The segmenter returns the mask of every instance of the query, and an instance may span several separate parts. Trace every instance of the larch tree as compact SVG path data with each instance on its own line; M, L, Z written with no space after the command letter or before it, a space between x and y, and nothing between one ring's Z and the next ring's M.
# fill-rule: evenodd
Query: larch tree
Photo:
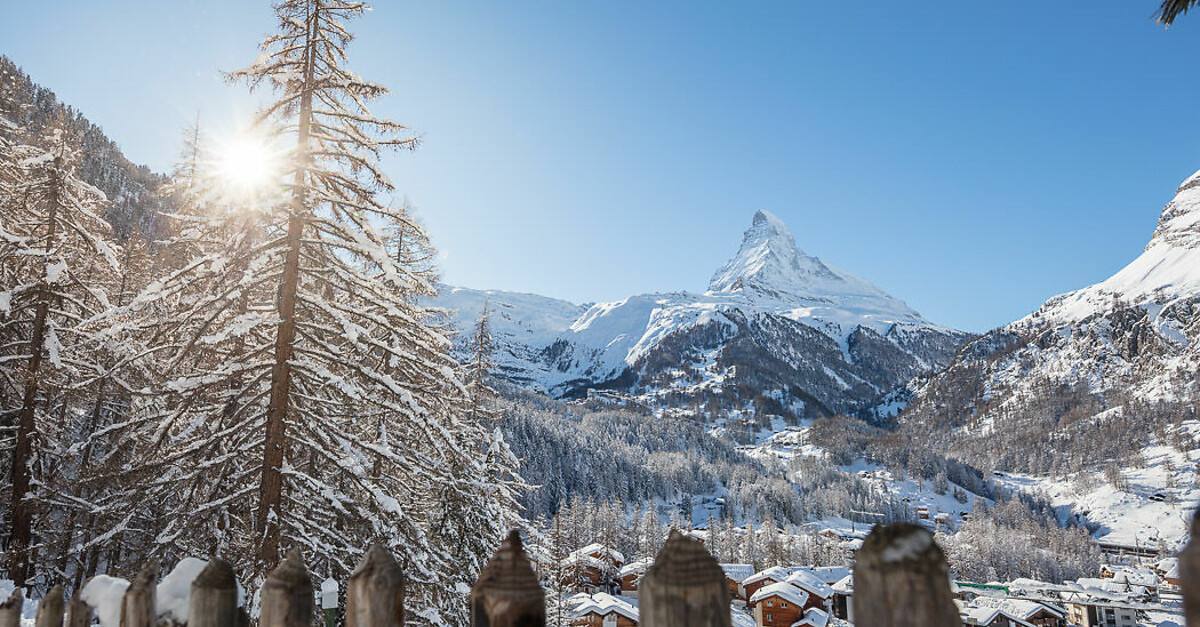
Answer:
M109 308L109 288L119 266L119 248L111 238L110 228L102 218L105 195L80 179L75 170L79 155L67 133L55 130L39 142L40 147L10 144L5 152L8 192L0 209L0 267L5 267L0 288L0 410L5 428L0 443L6 454L6 518L9 576L22 587L33 573L35 531L35 520L55 496L44 491L65 469L59 465L73 427L74 404L89 405L84 399L103 367L97 360L102 352L93 337L80 331L80 324Z
M382 150L414 147L417 141L398 123L374 117L366 105L387 90L346 70L347 21L367 10L361 2L286 0L275 5L280 31L266 40L258 61L231 77L271 88L277 97L261 113L257 126L266 143L287 152L251 208L224 193L221 168L203 151L181 167L172 188L179 197L174 237L162 244L173 263L126 307L115 308L139 343L155 351L149 362L164 382L141 400L135 429L140 448L131 474L137 487L111 503L151 503L138 522L155 551L174 555L218 552L258 577L277 563L283 547L301 547L315 567L334 575L347 573L372 541L394 548L410 581L411 607L430 609L410 617L431 624L465 622L460 589L450 586L451 600L443 599L445 581L475 575L514 517L515 497L504 496L508 485L491 478L515 473L515 461L469 413L469 398L434 312L420 304L435 291L429 268L404 252L430 248L405 211L380 201L393 187L378 165ZM403 225L404 242L393 241L388 230Z
M494 343L491 333L491 327L488 303L485 302L468 344L469 350L468 360L463 368L463 379L470 398L470 416L477 420L493 417L486 404L493 392L488 384L492 371L496 366L492 356L494 351Z

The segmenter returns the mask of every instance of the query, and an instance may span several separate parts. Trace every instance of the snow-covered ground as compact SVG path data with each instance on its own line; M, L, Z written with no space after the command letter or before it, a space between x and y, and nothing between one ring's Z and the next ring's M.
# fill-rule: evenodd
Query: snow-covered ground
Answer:
M956 530L961 523L964 515L969 515L973 509L978 496L949 481L944 494L938 494L931 482L907 478L898 479L891 471L878 464L860 458L848 465L833 465L834 469L855 476L869 484L880 494L888 494L904 502L915 511L924 507L931 525L938 513L950 514L949 530ZM789 426L763 439L758 445L742 448L748 455L761 459L773 459L785 462L799 456L826 459L826 452L810 442L809 437L812 421L806 421L797 426ZM841 525L838 520L816 521L823 528L840 529ZM954 496L955 488L965 497L965 502L961 502ZM862 524L843 521L851 527L862 528Z
M1155 549L1162 545L1169 551L1179 550L1186 541L1192 514L1200 497L1196 467L1200 457L1200 451L1181 452L1156 440L1143 451L1144 467L1122 467L1121 478L1127 485L1121 489L1108 483L1102 472L1097 471L1070 478L1056 479L1008 473L994 478L997 483L1011 489L1024 491L1045 497L1056 507L1062 520L1072 516L1099 526L1093 535L1101 543ZM1180 426L1190 435L1200 435L1200 420L1188 420Z

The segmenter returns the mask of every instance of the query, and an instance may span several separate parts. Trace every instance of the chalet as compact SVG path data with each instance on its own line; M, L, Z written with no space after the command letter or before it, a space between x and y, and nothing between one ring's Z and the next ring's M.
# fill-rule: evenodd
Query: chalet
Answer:
M653 562L650 560L639 560L625 565L618 570L616 575L622 596L623 595L637 598L638 589L641 579L646 571Z
M831 605L834 594L832 587L819 579L810 571L801 569L793 572L784 581L802 590L809 594L809 599L808 607L819 607L828 610Z
M573 611L572 627L637 627L639 617L638 608L619 598L603 593L598 593L578 604Z
M610 593L619 590L620 584L615 577L623 565L624 559L620 553L599 544L591 544L569 554L562 562L562 583L570 589L589 593L602 592Z
M1161 584L1169 587L1176 588L1180 587L1179 564L1179 559L1173 557L1164 559L1154 564L1152 568L1158 577Z
M783 582L790 574L790 570L780 567L774 567L756 573L745 579L741 582L740 596L753 605L752 599L755 593L763 587Z
M930 512L928 506L917 506L916 511L918 519L923 520L928 520L930 517Z
M790 627L800 620L809 604L811 599L808 593L788 583L774 583L760 588L750 597L750 604L753 608L755 622L758 627Z
M730 593L732 599L740 599L745 601L749 598L744 594L744 589L742 586L742 581L753 576L755 571L752 564L721 564Z
M853 576L852 574L845 577L831 586L834 594L832 605L832 612L835 617L853 624Z
M623 554L602 544L596 543L592 543L577 550L568 555L568 559L574 556L587 556L591 558L608 562L616 569L621 567L625 561Z

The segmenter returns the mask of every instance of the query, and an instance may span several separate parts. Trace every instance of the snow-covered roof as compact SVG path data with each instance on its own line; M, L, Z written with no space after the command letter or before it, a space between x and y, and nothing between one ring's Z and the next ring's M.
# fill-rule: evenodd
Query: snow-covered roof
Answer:
M1013 623L1025 627L1034 627L1031 623L1019 617L1013 615L999 608L957 602L960 615L965 625L972 625L985 626L990 625L1000 617L1003 616Z
M611 568L611 564L606 564L600 560L585 554L573 554L568 555L562 562L562 565L569 568L576 567L580 568L591 567L599 570L603 570L607 567Z
M809 592L814 595L823 599L827 599L832 597L834 592L830 586L821 580L809 570L796 570L789 575L785 581Z
M1050 603L1023 599L981 597L973 601L974 606L987 607L1002 610L1008 615L1027 620L1043 611L1065 619L1066 613L1064 608Z
M793 623L792 627L825 627L829 620L829 614L823 610L818 608L809 608L798 622Z
M757 603L762 600L774 596L793 603L800 608L805 605L809 598L809 593L802 589L789 583L783 582L767 585L757 591L750 597L750 603Z
M1179 562L1178 558L1171 557L1173 558L1166 558L1154 564L1154 568L1161 573L1163 577L1178 578L1179 576Z
M1100 592L1114 595L1143 594L1147 592L1146 587L1142 585L1118 581L1114 578L1081 578L1073 582L1079 587L1088 592Z
M734 581L741 582L754 575L754 569L752 564L745 564L728 563L720 565L726 577Z
M1126 583L1134 585L1152 587L1157 585L1157 575L1153 570L1145 568L1135 568L1124 566L1107 567L1113 573L1112 580L1119 583Z
M851 573L831 586L835 594L849 595L853 595L853 576Z
M790 570L782 567L772 567L756 573L742 580L742 585L750 585L767 579L771 579L777 582L783 582L790 574Z
M653 563L652 560L638 560L625 565L617 571L617 577L624 577L629 574L642 575L649 567Z
M601 616L614 613L638 622L638 608L626 601L605 593L592 594L589 599L574 608L574 613L576 617L582 616L591 613Z
M623 554L600 543L592 543L577 550L571 553L568 557L577 556L588 556L593 555L606 556L615 561L621 563L625 562Z
M735 609L731 611L731 627L757 627L755 619L747 613Z
M811 566L803 569L810 572L822 581L828 584L833 584L841 580L850 575L850 570L844 566Z

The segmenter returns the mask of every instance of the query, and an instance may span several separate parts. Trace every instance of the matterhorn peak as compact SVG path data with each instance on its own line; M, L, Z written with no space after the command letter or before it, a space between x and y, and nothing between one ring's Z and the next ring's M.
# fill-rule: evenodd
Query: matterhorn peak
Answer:
M754 214L750 228L745 231L739 252L715 273L709 284L709 292L734 292L750 290L777 295L787 294L810 287L816 282L840 280L838 274L815 257L808 255L797 246L794 238L784 222L767 210L759 210Z

